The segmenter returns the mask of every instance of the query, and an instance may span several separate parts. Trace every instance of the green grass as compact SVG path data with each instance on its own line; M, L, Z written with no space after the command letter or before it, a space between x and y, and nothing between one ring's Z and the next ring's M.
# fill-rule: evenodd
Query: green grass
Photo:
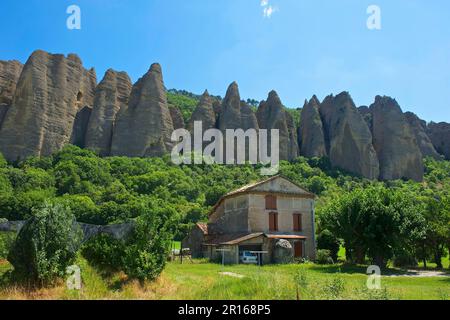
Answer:
M382 291L370 291L366 289L365 267L339 265L333 266L321 266L312 264L298 265L277 265L260 267L240 265L236 266L224 266L198 261L182 264L175 262L169 263L158 281L142 285L135 281L128 281L124 274L103 274L80 258L77 263L82 270L83 288L79 291L66 290L64 283L54 288L31 292L18 288L11 289L10 285L0 286L0 299L160 299L187 299L202 300L213 299L226 300L230 299L247 300L278 300L297 299L297 283L299 283L298 297L305 300L316 299L424 299L450 299L450 277L417 278L382 277ZM242 279L221 275L220 272L230 272L245 276ZM0 275L10 269L9 265L4 262L0 264ZM402 273L398 270L390 270L390 273Z
M179 241L173 241L172 244L172 249L180 250L181 248L181 242Z

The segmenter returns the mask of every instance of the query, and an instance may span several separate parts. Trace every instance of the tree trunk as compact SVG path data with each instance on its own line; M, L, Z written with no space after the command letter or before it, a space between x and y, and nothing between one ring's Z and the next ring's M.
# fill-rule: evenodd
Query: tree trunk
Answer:
M360 247L356 247L355 249L355 253L356 263L359 264L364 264L365 262L365 253L364 249Z
M442 258L441 250L440 250L439 246L436 246L435 250L434 259L438 269L443 269Z
M424 268L427 269L427 258L425 244L423 244L422 247L422 252L423 258Z

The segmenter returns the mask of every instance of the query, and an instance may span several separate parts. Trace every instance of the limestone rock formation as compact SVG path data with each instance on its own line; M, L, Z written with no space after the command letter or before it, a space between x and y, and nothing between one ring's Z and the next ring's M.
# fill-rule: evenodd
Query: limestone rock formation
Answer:
M114 130L111 150L111 154L115 156L147 157L160 156L170 152L172 148L171 136L174 129L167 101L165 88L163 82L162 70L160 64L153 64L148 72L133 86L129 100L128 107L120 111L117 117L116 126Z
M99 84L96 89L93 108L87 129L85 141L86 147L97 152L100 156L106 156L110 154L112 136L116 117L120 109L127 107L129 97L131 92L132 84L130 79L126 72L119 72L109 69L105 74L104 78Z
M214 111L213 106L214 101L210 96L207 89L203 94L197 107L194 111L187 127L190 132L193 132L194 126L194 122L197 121L202 122L203 131L210 129L215 128L216 122L216 115Z
M370 111L372 115L372 122L373 144L377 152L380 163L380 179L384 180L407 179L411 179L417 181L422 181L424 172L422 159L422 155L413 132L397 101L389 97L385 97L377 96L374 103L370 107Z
M325 134L325 142L327 151L332 165L363 176L370 179L377 179L379 175L379 164L377 155L372 144L372 135L366 123L358 111L351 97L346 91L336 96L328 96L322 103L320 107L320 111Z
M225 97L222 102L217 122L217 128L224 133L224 138L227 139L225 134L227 129L231 129L236 130L240 129L245 132L250 129L259 130L258 122L256 116L251 107L241 100L237 83L233 82L228 89ZM258 158L258 154L250 154L249 151L251 142L246 141L245 146L245 150L238 150L239 145L236 142L234 149L234 159L238 160L242 160L245 155L245 160L248 160ZM224 144L224 154L232 159L232 155L226 153L228 149L225 139ZM238 157L240 154L241 158Z
M297 130L292 116L287 112L278 95L275 91L270 91L267 101L262 101L259 106L257 113L258 122L260 129L266 129L268 130L275 129L279 130L279 144L280 160L292 160L298 157L299 153Z
M52 54L42 51L35 51L26 62L18 82L12 103L3 122L0 134L0 150L8 160L12 161L33 155L38 156L48 155L59 150L70 141L75 118L79 110L93 102L91 98L95 89L95 70L88 71L83 68L81 60L75 54L70 54L66 57L59 54Z
M75 119L70 140L70 144L76 145L81 148L85 148L85 138L88 125L92 112L92 107L87 106L78 111Z
M309 102L306 102L302 110L299 131L300 155L310 158L327 156L324 133L322 122L319 109L320 109L320 103L316 96L313 96Z
M416 138L419 147L423 157L432 157L439 160L441 157L434 147L429 136L426 131L427 129L426 122L420 119L418 116L411 112L405 112L405 116Z
M450 160L450 124L445 122L437 123L432 122L428 125L428 129L427 131L433 144L435 148L440 154L444 155L447 160Z
M16 88L16 86L23 68L23 65L19 61L14 60L10 61L0 61L0 104L11 105L12 101Z
M0 104L0 129L1 129L3 121L9 108L9 106L5 104Z
M184 120L183 117L181 110L177 107L172 105L169 105L169 109L173 124L175 130L178 129L184 128L185 126Z
M221 109L218 122L218 127L221 131L225 131L227 129L243 129L244 131L250 129L259 129L257 120L256 116L249 106L243 102L241 102L238 85L234 81L229 87L227 91L226 95L222 102Z

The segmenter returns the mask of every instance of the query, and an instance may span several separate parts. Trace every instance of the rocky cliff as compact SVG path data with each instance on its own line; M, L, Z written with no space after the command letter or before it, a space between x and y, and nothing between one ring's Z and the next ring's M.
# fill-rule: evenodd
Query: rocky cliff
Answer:
M213 105L214 101L210 96L207 89L203 94L196 109L194 111L187 127L190 132L193 132L194 128L194 122L198 121L202 123L202 127L203 131L210 129L215 128L216 122L216 116Z
M12 161L32 155L38 156L47 155L59 150L66 144L70 142L74 122L78 111L87 105L92 105L92 99L95 88L95 74L93 70L88 71L83 68L80 58L73 54L67 56L56 54L52 54L42 51L35 51L30 57L24 66L15 91L13 99L2 125L0 133L0 150L7 159Z
M325 143L324 131L319 109L320 107L320 103L316 96L313 96L309 102L306 102L302 110L298 137L299 135L300 155L310 158L317 157L325 157L327 154Z
M442 122L438 123L431 122L428 126L427 131L434 146L437 151L444 156L448 160L450 160L450 124Z
M73 54L68 55L52 54L38 50L33 53L24 65L17 61L0 61L0 150L10 162L30 156L44 156L59 150L68 143L93 150L104 156L112 155L146 157L159 156L170 153L173 144L170 138L174 129L186 127L192 133L194 121L202 121L204 130L215 128L224 132L228 129L278 129L280 134L280 160L293 160L299 155L307 157L329 157L331 165L370 179L397 179L404 178L420 181L423 176L423 156L440 159L444 156L450 161L450 123L433 123L427 124L412 113L404 113L393 98L377 96L371 107L356 107L350 95L344 92L336 96L330 95L321 102L315 96L303 106L298 127L275 91L270 92L266 101L262 101L256 111L241 99L238 86L235 82L230 85L224 99L211 97L207 91L198 100L198 104L188 122L184 122L182 110L168 104L160 65L154 63L147 73L133 85L127 73L108 70L98 86L94 69L86 70L77 56Z
M225 132L226 129L241 129L245 130L252 129L259 129L258 122L256 116L248 105L241 101L239 90L237 83L233 82L228 88L226 95L222 102L218 122L218 127L221 131Z
M424 170L422 160L422 155L415 136L408 122L396 100L389 97L385 97L377 96L374 103L370 107L370 112L372 116L372 122L373 144L377 152L380 163L380 179L387 180L401 179L405 178L420 181L423 179Z
M16 88L16 86L23 68L23 65L19 61L14 60L10 61L0 61L0 105L4 104L5 105L11 105L12 101Z
M102 156L106 156L110 154L113 131L118 111L127 107L128 101L131 91L132 85L129 76L124 72L119 72L109 69L102 80L97 87L95 93L94 104L87 128L85 140L86 147L95 151Z
M117 121L112 140L111 154L117 156L144 157L161 156L170 152L172 147L171 136L174 128L166 96L161 67L159 64L153 64L148 72L140 79L136 83L133 87L130 95L128 107L120 111L117 117Z
M271 91L268 96L267 100L261 102L257 111L257 117L260 129L265 129L270 130L274 129L279 130L279 144L280 160L293 160L299 156L299 152L297 130L292 116L287 112L278 95L275 91ZM269 136L270 138L270 131Z
M422 120L415 114L410 112L406 112L405 115L406 119L408 122L416 139L416 141L421 152L423 157L432 157L436 159L440 159L441 157L434 147L432 142L429 136L426 132L427 128L426 122Z
M369 128L356 107L351 97L346 91L336 96L329 96L321 103L319 111L322 119L325 136L325 144L328 155L333 166L339 167L348 171L365 177L371 179L378 179L380 170L377 154L372 144L372 135Z

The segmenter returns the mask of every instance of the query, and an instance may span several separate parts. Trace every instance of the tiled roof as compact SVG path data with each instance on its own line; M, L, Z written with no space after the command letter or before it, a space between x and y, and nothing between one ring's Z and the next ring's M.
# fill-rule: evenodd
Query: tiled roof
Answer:
M298 235L294 235L278 234L265 234L266 237L270 239L283 239L287 240L292 239L303 239L303 240L307 239L307 237Z
M236 245L241 243L261 236L265 236L269 239L283 239L288 240L293 239L304 240L308 237L298 235L286 234L275 234L253 233L236 233L234 234L220 234L208 237L210 238L202 244L209 246L226 245Z
M209 234L208 233L208 224L206 223L197 223L197 225L199 228L204 234L205 235Z
M238 234L226 234L216 235L209 238L204 244L205 245L213 245L211 246L220 245L233 245L241 243L245 241L253 239L258 237L264 235L263 233L242 233Z

